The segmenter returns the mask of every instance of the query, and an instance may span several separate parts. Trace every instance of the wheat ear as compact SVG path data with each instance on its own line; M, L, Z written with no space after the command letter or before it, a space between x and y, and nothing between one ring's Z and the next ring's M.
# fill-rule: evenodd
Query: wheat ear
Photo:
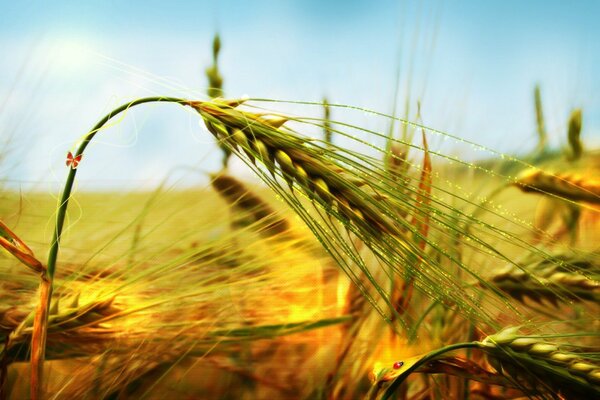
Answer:
M550 342L539 336L520 335L517 328L509 328L497 334L488 336L484 340L450 345L420 356L399 362L391 368L375 372L375 380L369 397L373 399L389 399L412 372L425 371L432 361L446 358L447 353L462 349L478 349L484 352L488 360L498 373L506 378L506 386L518 388L529 395L553 396L557 393L561 396L571 399L591 399L600 397L600 365L593 354L586 355L585 347L566 351L557 344ZM538 385L532 385L532 380Z
M571 173L562 173L554 174L538 170L532 170L524 173L515 181L515 185L525 192L536 192L558 196L573 201L579 201L600 204L600 180L592 177Z
M579 301L585 300L596 302L600 302L600 267L597 263L597 254L592 253L587 256L562 255L536 262L530 262L521 266L510 265L490 277L491 282L501 290L521 302L526 298L539 302L545 300L555 305L566 300Z
M247 226L251 224L259 224L261 227L260 233L265 236L272 237L288 232L290 228L288 221L284 218L277 216L277 211L274 209L260 197L249 189L241 182L233 176L221 173L212 176L211 185L223 199L235 209L244 213L244 215L234 222L236 226Z
M359 188L364 182L353 181L342 175L344 170L332 163L321 153L306 146L306 140L289 132L282 133L279 129L288 119L267 119L257 115L239 110L227 104L200 102L190 102L189 105L195 108L202 116L208 129L220 141L226 141L234 148L245 153L252 161L259 160L273 175L280 174L291 186L295 186L317 201L327 209L333 211L350 222L377 235L382 233L399 234L398 228L369 202L364 199Z
M571 149L571 153L568 158L572 161L578 160L581 156L583 152L583 144L581 140L582 120L582 109L575 109L571 114L569 121L568 128L568 141Z

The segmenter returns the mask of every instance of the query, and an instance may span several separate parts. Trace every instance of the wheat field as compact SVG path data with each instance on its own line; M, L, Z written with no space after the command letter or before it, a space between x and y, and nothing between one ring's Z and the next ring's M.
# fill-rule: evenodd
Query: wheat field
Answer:
M152 96L133 99L100 113L67 154L60 174L60 191L20 190L5 184L0 195L0 399L403 399L600 399L600 151L585 140L585 109L571 109L560 146L549 143L542 87L532 87L537 146L526 152L504 152L423 123L420 102L397 114L324 99L311 101L225 96L221 37L214 35L210 48L212 63L205 68L206 93L200 96ZM145 107L158 117L166 108L201 125L204 141L214 144L220 166L210 171L185 159L179 169L204 180L190 188L168 175L152 189L88 190L78 188L78 174L95 161L96 144Z

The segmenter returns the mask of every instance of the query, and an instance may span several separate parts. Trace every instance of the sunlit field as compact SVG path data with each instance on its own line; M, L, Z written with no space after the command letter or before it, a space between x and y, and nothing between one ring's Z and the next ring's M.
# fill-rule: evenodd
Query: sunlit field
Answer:
M243 97L227 95L228 65L220 56L237 38L211 33L197 51L210 55L208 64L198 65L206 90L173 90L182 84L102 56L109 68L127 70L153 88L146 96L126 98L98 111L72 143L47 150L65 155L47 169L51 189L34 185L6 163L24 142L14 135L18 128L2 119L0 222L0 399L507 399L600 399L600 149L585 116L598 113L580 106L557 111L543 84L532 81L528 87L531 138L518 147L497 147L428 123L427 103L410 86L411 72L399 67L388 85L397 87L382 110L363 106L359 93L355 103L333 101L335 93L308 101L290 92L286 101L255 93ZM181 158L165 168L149 149L131 163L123 151L154 140L163 147L181 145ZM166 123L153 126L162 118L189 121L198 158L188 157L190 145ZM147 185L132 178L134 166L157 171ZM64 69L73 67L65 55L82 51L64 48ZM458 120L487 118L466 111ZM97 176L82 175L96 162ZM417 53L409 47L399 53L405 58ZM121 155L101 161L110 149ZM118 177L109 169L123 163ZM423 26L441 24L422 17ZM567 115L559 127L555 113ZM145 134L170 138L164 143ZM16 164L32 162L23 156Z

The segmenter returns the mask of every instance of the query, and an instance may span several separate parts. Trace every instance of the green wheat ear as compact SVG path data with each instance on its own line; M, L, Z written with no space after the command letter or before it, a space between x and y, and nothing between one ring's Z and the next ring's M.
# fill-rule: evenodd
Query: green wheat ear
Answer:
M582 109L575 109L571 114L569 119L568 128L568 141L571 149L571 153L569 159L573 161L580 159L583 152L583 144L581 140L582 118Z
M207 90L207 95L212 99L218 98L224 96L223 85L223 79L218 66L218 60L221 47L221 41L219 35L215 34L213 39L212 52L212 65L206 68L205 73L209 84ZM226 168L231 155L231 149L223 143L217 142L223 154L222 167Z
M205 72L209 82L208 95L212 98L223 97L223 78L219 70L218 63L218 59L221 47L221 43L219 35L216 33L213 39L212 54L212 65L206 68Z

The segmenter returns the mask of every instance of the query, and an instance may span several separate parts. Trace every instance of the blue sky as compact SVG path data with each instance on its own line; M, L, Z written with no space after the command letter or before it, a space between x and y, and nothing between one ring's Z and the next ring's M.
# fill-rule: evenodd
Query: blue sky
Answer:
M218 30L223 42L221 65L227 95L318 101L326 94L332 102L356 105L391 113L397 71L400 67L400 101L409 98L413 112L417 100L421 100L424 124L508 153L533 148L536 142L532 95L534 83L542 84L545 112L553 145L564 143L566 121L572 107L584 108L584 140L600 144L600 25L596 20L600 13L600 1L527 1L226 1L152 2L87 1L83 2L2 2L0 36L0 136L7 154L0 170L12 186L47 190L55 187L65 176L64 158L67 151L108 109L133 98L152 94L203 95L206 84L204 69L210 62L210 45L213 33ZM191 165L213 171L218 168L219 152L192 115L172 107L149 107L129 114L124 121L106 133L87 155L78 176L81 188L150 188L178 166ZM184 177L184 184L190 186L205 179L197 174ZM353 120L373 129L386 129L380 123ZM338 111L335 119L356 118Z

